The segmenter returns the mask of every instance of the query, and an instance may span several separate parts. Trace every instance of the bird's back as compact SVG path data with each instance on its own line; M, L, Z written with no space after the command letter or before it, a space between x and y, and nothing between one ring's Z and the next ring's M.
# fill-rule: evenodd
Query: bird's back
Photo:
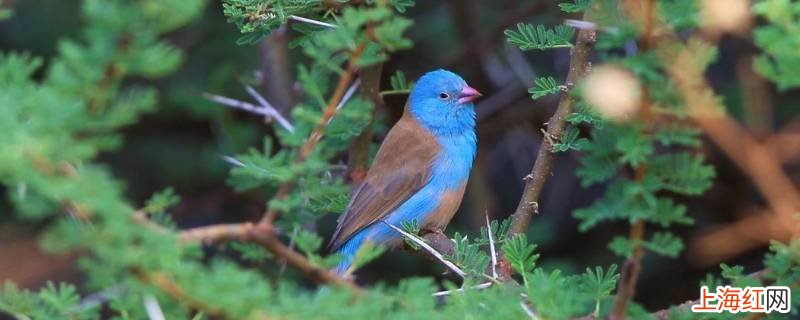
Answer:
M353 193L350 203L341 218L330 243L331 249L337 249L358 231L382 219L396 209L429 182L432 173L431 169L442 149L435 136L417 122L406 108L404 114L398 122L392 127L380 148L364 181Z

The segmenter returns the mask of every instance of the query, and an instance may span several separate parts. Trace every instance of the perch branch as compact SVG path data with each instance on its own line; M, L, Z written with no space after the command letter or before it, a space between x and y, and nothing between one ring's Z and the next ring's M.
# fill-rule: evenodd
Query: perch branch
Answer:
M463 279L467 274L457 266L451 262L445 259L443 255L423 240L418 237L407 232L391 224L382 221L382 222L402 235L409 240L410 240L421 247L426 251L449 269L460 276Z
M353 282L316 265L305 257L286 245L278 239L276 231L271 224L256 224L249 222L234 224L220 224L184 230L178 234L178 240L185 242L197 241L214 242L229 241L233 240L254 242L260 245L277 257L286 262L312 280L320 284L329 284L349 289L356 293L362 292Z
M509 232L510 236L525 232L533 214L538 213L538 205L539 197L545 182L551 173L554 161L553 144L549 139L543 139L536 159L530 174L525 177L526 182L521 200L512 216L512 222ZM567 77L567 84L571 85L577 82L587 74L591 65L589 59L591 51L596 40L596 34L594 30L583 29L578 32L576 44L571 53L570 67ZM575 100L568 92L563 92L557 109L547 124L547 132L546 136L561 137L566 125L566 118L572 111Z
M231 317L225 313L222 309L216 306L209 305L192 297L171 278L166 274L162 272L146 272L142 270L136 269L131 272L143 283L149 284L163 292L172 298L180 302L190 308L190 309L199 310L212 317L230 319Z
M257 243L272 253L276 256L280 257L290 265L310 279L318 283L325 283L348 289L352 292L358 294L362 293L362 290L351 281L337 275L329 270L320 267L314 264L301 254L287 246L277 238L270 226L259 224L249 230L249 236Z

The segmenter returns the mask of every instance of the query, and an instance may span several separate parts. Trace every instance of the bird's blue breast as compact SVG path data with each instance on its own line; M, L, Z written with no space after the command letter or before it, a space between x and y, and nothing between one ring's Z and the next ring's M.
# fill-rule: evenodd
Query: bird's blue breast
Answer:
M399 226L404 222L415 220L420 224L426 219L428 215L434 212L440 204L440 201L445 194L461 188L468 179L476 151L476 137L474 131L469 130L459 135L437 137L437 141L440 145L441 152L432 165L430 178L428 183L384 219L386 223ZM378 224L375 229L372 237L375 241L380 242L397 237L397 233L385 226Z

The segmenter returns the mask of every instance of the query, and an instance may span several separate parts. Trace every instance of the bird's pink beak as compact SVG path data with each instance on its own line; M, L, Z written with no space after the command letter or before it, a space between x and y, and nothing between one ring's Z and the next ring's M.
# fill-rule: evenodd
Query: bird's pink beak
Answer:
M475 89L471 87L467 86L465 86L459 94L458 97L458 103L465 103L472 102L478 99L478 98L483 95Z

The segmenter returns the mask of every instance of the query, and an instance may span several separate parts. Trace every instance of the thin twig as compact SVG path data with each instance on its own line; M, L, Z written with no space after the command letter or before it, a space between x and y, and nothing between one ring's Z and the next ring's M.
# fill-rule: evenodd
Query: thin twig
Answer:
M380 221L396 231L400 233L405 237L410 240L424 249L430 254L444 265L449 269L457 274L463 278L466 276L466 273L453 263L445 259L442 254L428 244L417 236L411 234L391 224L384 221Z
M172 298L180 302L184 305L191 309L201 310L202 311L210 316L218 318L230 318L221 308L207 304L190 296L171 278L166 274L162 272L146 272L135 268L132 272L140 281L151 285L157 288Z
M287 263L310 279L318 283L325 283L348 289L355 294L361 294L362 290L350 280L343 278L332 272L314 264L303 255L288 247L277 238L271 227L259 224L250 230L250 236L253 240L276 256L284 259Z
M250 85L245 85L246 90L260 105L264 109L268 110L274 119L283 127L290 132L294 132L294 128L292 124L280 114L281 113Z
M564 24L571 27L578 29L596 30L597 28L597 24L593 22L583 20L565 19Z
M523 195L513 215L509 236L525 232L532 216L536 212L539 196L546 180L551 173L555 156L552 150L552 142L547 139L543 139L535 162L526 182ZM583 29L578 32L576 44L571 53L570 69L567 78L567 83L576 83L587 74L590 68L589 56L596 40L596 31ZM566 117L572 110L575 100L568 92L563 92L556 111L548 122L545 137L560 137L566 126Z
M353 95L360 85L361 84L360 79L356 79L347 90L341 100L336 107L336 110L339 111L349 100Z
M235 108L262 116L268 119L275 119L285 130L292 132L295 130L292 124L273 108L269 108L262 106L258 106L250 103L227 97L208 93L203 93L203 96L207 99L221 104L227 106Z

